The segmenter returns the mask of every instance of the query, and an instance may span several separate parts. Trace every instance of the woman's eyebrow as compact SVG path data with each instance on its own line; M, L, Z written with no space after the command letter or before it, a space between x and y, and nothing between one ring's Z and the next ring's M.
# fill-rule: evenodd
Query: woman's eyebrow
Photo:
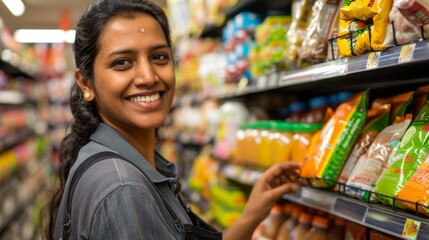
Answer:
M116 50L110 53L109 56L119 55L132 53L136 52L136 50L128 49L118 49L120 50ZM164 43L162 44L155 45L150 48L153 50L155 50L163 48L170 48L170 46L168 44Z

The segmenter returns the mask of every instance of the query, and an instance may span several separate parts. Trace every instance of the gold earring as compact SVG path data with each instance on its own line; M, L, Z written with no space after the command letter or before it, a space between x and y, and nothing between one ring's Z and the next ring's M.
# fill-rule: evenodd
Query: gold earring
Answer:
M91 97L91 93L87 92L85 92L84 97L87 99Z

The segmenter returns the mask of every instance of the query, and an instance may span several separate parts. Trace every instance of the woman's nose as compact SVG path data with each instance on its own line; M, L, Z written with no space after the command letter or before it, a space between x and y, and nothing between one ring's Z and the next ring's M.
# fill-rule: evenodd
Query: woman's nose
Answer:
M147 86L151 86L155 84L158 82L158 78L152 66L148 61L143 61L145 62L139 62L136 66L136 72L135 76L134 83L137 86L145 85Z

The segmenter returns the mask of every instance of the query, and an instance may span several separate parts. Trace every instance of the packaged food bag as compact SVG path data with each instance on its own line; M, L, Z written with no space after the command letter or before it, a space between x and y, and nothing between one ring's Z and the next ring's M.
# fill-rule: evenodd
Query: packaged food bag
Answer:
M429 101L429 85L423 85L425 86L418 87L415 91L412 103L411 104L412 108L413 116L417 116L420 111L426 102L427 101Z
M394 120L395 120L397 116L405 116L406 113L409 112L410 104L413 101L414 93L413 91L403 93L399 94L392 97L384 98L378 98L373 101L372 106L373 107L378 106L376 105L391 104L390 119L389 123L392 124Z
M392 27L391 26L386 35L386 44L391 46L396 45L401 45L421 40L421 39L429 37L429 1L425 0L394 0L393 6L389 15Z
M308 25L310 16L312 12L312 8L316 0L302 0L295 14L294 14L292 22L289 29L287 33L286 42L286 49L284 52L284 58L288 66L292 68L296 67L298 58L299 51L303 40L306 36L306 29Z
M368 200L369 193L374 187L379 177L387 167L390 155L398 144L412 120L412 115L409 114L404 117L397 117L395 122L391 125L383 129L376 137L365 154L360 157L355 166L346 184L345 191L347 195Z
M429 151L428 141L429 139L429 102L426 102L422 109L413 121L405 133L400 142L396 151L389 157L389 167L383 174L379 181L376 185L375 192L384 195L374 194L374 198L379 201L386 204L392 204L392 198L384 196L395 196L402 188L422 163L424 159Z
M356 140L358 135L366 121L367 103L367 98L368 92L364 91L357 94L347 101L341 104L335 111L332 117L325 123L320 132L315 135L319 137L316 142L311 148L313 152L309 152L309 156L302 169L301 174L302 178L307 178L311 180L313 184L322 187L332 187L336 181L346 159L352 147Z
M389 123L390 104L383 104L370 109L367 114L367 120L365 125L356 142L353 147L351 152L347 159L339 177L338 181L341 183L346 183L356 164L359 158L367 152L369 147L380 131L381 132Z
M429 216L429 155L425 155L427 156L422 164L412 176L408 182L404 186L397 195L397 201L396 203L405 208L419 212ZM421 204L416 209L416 203Z
M338 43L341 54L345 57L350 57L355 55L359 55L369 50L375 51L386 49L384 44L387 27L390 23L389 16L392 6L394 0L345 0L340 9L340 36L344 35L347 37L342 37L338 39ZM351 36L346 36L352 32L353 32Z
M317 0L313 6L312 13L306 31L306 36L303 40L299 53L298 64L299 66L303 67L318 63L325 61L327 57L328 43L328 39L332 30L332 26L335 18L338 14L340 4L340 0Z

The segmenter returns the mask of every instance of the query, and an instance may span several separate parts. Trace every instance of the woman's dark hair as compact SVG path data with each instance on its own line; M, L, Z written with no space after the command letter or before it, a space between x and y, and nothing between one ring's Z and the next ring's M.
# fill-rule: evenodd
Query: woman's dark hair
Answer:
M98 53L100 48L99 43L100 37L107 23L117 16L132 18L137 14L146 14L151 16L160 24L168 44L171 48L171 42L170 31L168 21L164 11L150 0L99 0L90 5L77 24L75 41L73 47L75 62L76 66L85 79L91 84L95 91L93 71L95 57ZM80 148L87 143L101 121L101 119L94 103L85 101L83 97L83 93L75 82L71 88L70 99L70 106L73 117L73 119L69 127L69 132L62 141L60 147L60 168L58 173L59 181L59 186L57 186L48 207L49 217L45 232L47 239L54 239L54 234L56 218L66 182L69 172L77 157Z

